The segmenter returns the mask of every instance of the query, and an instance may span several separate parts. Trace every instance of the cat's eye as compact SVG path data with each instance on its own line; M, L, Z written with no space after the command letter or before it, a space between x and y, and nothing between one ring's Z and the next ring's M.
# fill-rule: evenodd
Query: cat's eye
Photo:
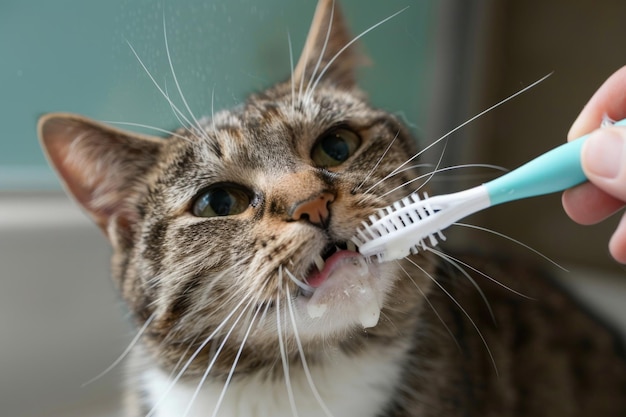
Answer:
M360 145L361 141L359 136L354 132L345 128L341 128L330 131L319 138L312 149L311 158L316 165L322 167L331 167L338 166L349 158L356 150Z
M200 217L208 217L227 216L239 214L246 210L249 206L251 202L250 193L241 187L236 185L224 184L220 184L209 188L200 193L194 202L192 208L193 215Z

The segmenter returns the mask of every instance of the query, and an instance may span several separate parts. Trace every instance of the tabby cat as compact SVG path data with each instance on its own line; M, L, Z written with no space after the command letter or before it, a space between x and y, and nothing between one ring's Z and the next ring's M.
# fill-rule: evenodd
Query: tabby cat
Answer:
M49 160L61 177L68 192L84 207L112 244L112 276L142 335L128 362L126 415L135 417L258 416L385 416L626 416L626 364L620 339L585 311L538 269L493 258L463 257L462 261L500 281L461 274L448 255L428 250L395 263L366 262L349 242L359 224L376 210L411 192L418 172L404 163L417 153L415 141L394 116L370 106L355 84L355 68L361 60L339 10L331 0L320 0L301 56L289 80L250 97L243 105L188 124L166 140L126 132L71 114L50 114L41 118L38 131Z

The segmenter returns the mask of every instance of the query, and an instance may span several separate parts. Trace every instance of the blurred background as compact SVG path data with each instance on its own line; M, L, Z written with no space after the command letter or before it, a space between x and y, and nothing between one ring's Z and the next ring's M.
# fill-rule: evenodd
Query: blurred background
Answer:
M0 5L0 113L3 130L0 139L0 387L0 413L4 416L118 416L121 367L83 387L121 354L134 335L108 277L109 248L103 236L67 198L39 148L35 126L39 115L53 111L76 112L99 120L174 129L178 121L142 66L179 103L165 48L166 38L180 86L196 116L238 104L248 94L287 78L290 71L288 33L297 57L313 14L315 1L256 0L130 1L88 2L65 0L55 2L4 0ZM401 116L425 145L492 105L552 72L550 78L450 136L444 155L444 165L481 163L511 169L564 141L568 128L588 99L610 74L626 63L621 40L626 39L626 3L620 0L582 1L395 0L368 3L366 8L360 0L345 0L340 3L355 35L406 6L411 6L399 16L364 36L362 43L373 64L361 70L361 83L374 104ZM547 196L494 208L469 220L527 244L570 271L566 273L528 249L488 233L457 228L448 232L448 246L500 253L538 263L595 302L599 311L622 327L625 269L610 258L606 244L618 218L593 227L576 226L562 213L559 196ZM492 179L498 172L475 168L433 178L433 187L440 192L454 191ZM438 162L442 146L424 156L427 162ZM152 135L158 132L126 126Z

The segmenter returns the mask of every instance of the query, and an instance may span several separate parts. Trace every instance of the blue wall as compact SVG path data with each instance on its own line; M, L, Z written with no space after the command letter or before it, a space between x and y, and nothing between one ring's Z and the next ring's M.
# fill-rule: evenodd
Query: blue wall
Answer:
M182 107L167 60L164 35L164 22L174 67L183 92L196 116L210 114L212 94L216 110L238 104L246 94L288 77L290 68L287 32L291 36L297 58L313 14L315 2L302 0L242 0L146 1L114 0L91 2L79 0L35 1L3 0L0 5L0 119L2 130L0 137L0 189L54 189L59 187L39 148L35 128L38 115L53 111L77 112L99 120L145 124L165 129L174 129L178 123L169 105L154 85L131 50L131 45L159 84L168 91L176 103ZM374 63L362 71L362 84L376 105L401 113L414 125L427 117L426 95L431 24L434 18L434 0L399 0L363 2L359 0L341 2L354 35L408 5L405 12L366 35L362 44Z

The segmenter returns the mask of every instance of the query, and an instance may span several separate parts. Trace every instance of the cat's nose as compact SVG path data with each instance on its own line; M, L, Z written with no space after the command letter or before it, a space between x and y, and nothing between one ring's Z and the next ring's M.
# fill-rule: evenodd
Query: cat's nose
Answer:
M295 203L291 208L289 212L290 219L294 221L303 220L322 228L326 228L328 225L330 217L330 211L329 207L336 197L333 193L324 191L306 200Z

